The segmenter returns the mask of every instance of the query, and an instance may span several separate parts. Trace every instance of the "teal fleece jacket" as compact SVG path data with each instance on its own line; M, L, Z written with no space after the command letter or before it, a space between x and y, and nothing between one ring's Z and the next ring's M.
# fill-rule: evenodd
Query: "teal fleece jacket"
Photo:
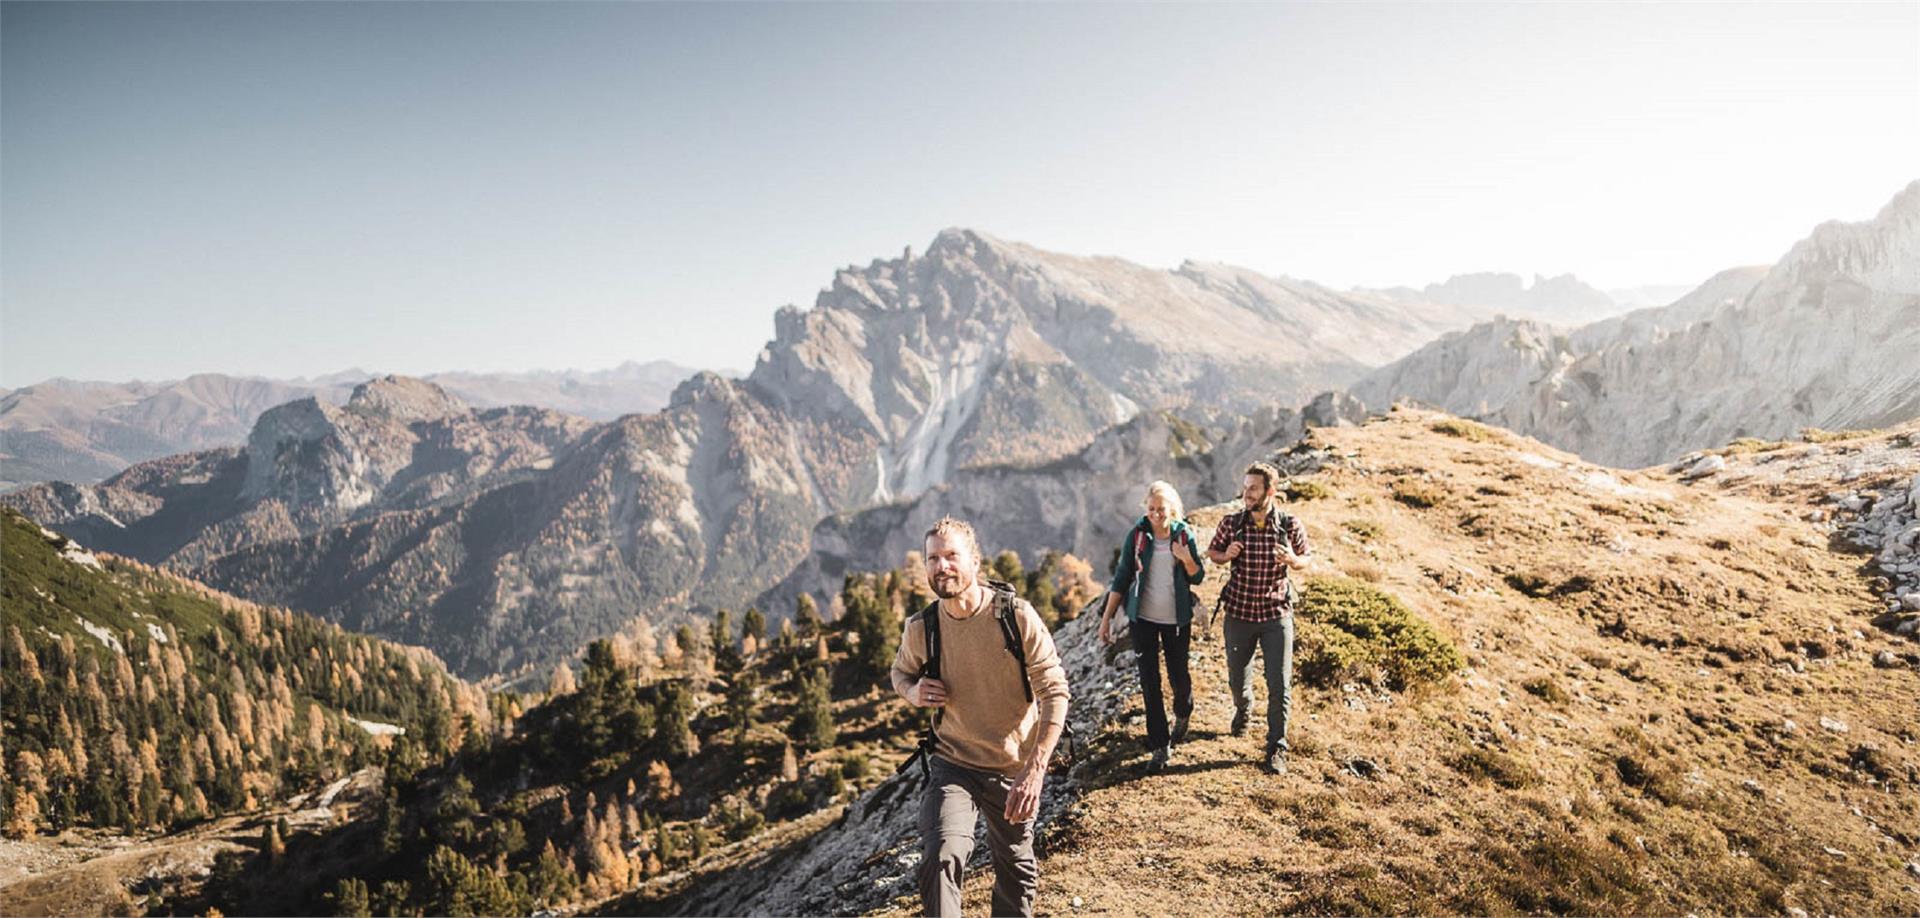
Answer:
M1137 621L1142 584L1148 575L1147 563L1153 537L1151 525L1143 515L1122 543L1119 561L1108 589L1126 597L1125 608L1129 622ZM1202 582L1205 575L1205 554L1194 540L1191 531L1184 521L1176 520L1169 523L1169 539L1184 542L1194 558L1197 567L1192 574L1182 576L1185 568L1175 561L1174 594L1178 626L1190 625L1193 615L1192 587Z

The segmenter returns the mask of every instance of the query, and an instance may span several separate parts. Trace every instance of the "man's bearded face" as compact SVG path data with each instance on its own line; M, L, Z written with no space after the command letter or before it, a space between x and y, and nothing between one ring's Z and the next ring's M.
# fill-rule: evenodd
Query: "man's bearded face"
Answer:
M929 584L937 596L946 600L959 596L973 587L978 577L979 561L976 551L965 538L948 536L944 533L937 533L926 541L926 571Z

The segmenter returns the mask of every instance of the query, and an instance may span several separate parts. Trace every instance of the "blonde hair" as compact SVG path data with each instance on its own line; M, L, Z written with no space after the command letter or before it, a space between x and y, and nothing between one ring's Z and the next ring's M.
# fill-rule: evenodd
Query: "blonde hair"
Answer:
M1150 503L1153 496L1158 493L1169 506L1169 521L1183 519L1184 513L1183 503L1179 494L1172 484L1164 480L1157 480L1148 485L1142 504L1143 508Z
M923 537L923 544L938 534L948 539L963 538L970 547L975 558L980 558L980 551L976 535L972 526L968 522L944 516L933 524Z

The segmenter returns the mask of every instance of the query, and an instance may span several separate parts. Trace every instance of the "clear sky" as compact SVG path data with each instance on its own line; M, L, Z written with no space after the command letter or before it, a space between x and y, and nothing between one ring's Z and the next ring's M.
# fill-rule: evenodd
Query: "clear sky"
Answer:
M1157 268L1210 259L1339 286L1419 285L1474 270L1577 274L1598 286L1697 283L1721 268L1772 261L1824 219L1865 220L1920 171L1920 4L1636 4L893 5L6 3L0 12L0 385L50 378L157 379L210 371L297 377L354 367L395 372L606 367L631 358L749 368L782 303L810 304L837 267L923 248L943 226L965 226L1057 251L1119 255Z

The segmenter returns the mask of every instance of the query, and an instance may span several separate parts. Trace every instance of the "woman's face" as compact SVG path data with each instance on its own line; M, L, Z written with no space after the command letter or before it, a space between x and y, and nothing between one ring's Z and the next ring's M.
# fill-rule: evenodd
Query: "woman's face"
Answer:
M1170 508L1164 496L1156 492L1148 496L1146 511L1146 515L1151 525L1156 529L1164 529L1168 524L1171 514Z

